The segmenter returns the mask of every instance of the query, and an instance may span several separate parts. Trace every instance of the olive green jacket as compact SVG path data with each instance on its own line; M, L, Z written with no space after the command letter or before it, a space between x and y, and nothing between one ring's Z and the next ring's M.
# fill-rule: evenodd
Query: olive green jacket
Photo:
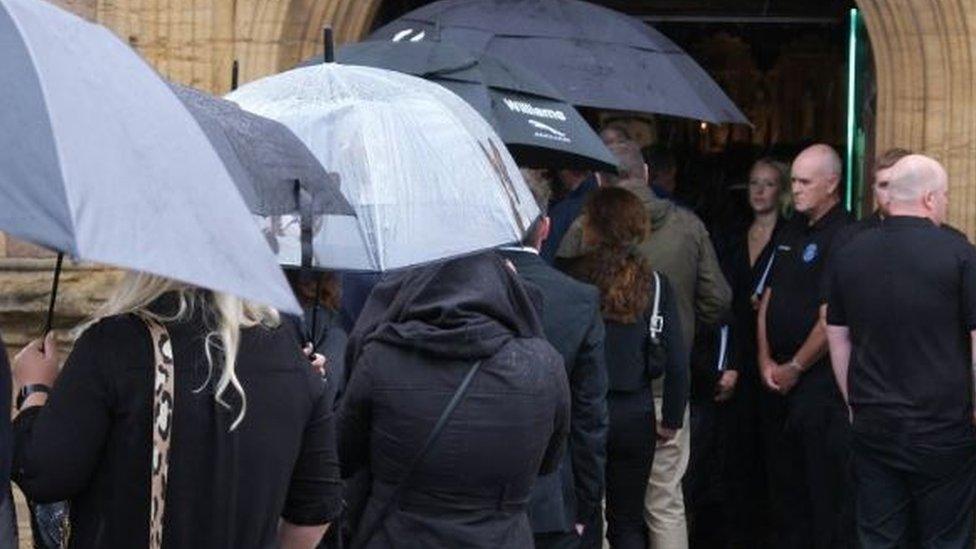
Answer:
M651 236L640 245L640 249L653 268L668 277L674 289L684 337L689 353L694 341L695 318L705 324L717 324L729 309L732 297L730 288L720 268L709 234L701 220L692 212L669 201L657 198L645 183L634 184L627 182L620 186L636 194L645 205L651 220L652 227ZM564 237L557 253L558 258L572 258L580 256L586 251L582 238L582 218L577 218Z

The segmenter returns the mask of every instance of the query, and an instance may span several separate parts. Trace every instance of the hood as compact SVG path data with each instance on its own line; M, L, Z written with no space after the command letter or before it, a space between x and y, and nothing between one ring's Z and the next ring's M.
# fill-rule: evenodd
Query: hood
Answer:
M676 206L670 201L657 197L644 180L623 180L617 185L636 195L641 200L645 207L649 212L651 218L652 232L663 226L668 217L674 210Z
M490 357L513 338L545 337L530 295L515 275L493 251L472 256L441 262L399 273L387 275L372 291L351 336L347 353L347 363L354 365L366 344L373 341L416 350L444 359L475 360Z

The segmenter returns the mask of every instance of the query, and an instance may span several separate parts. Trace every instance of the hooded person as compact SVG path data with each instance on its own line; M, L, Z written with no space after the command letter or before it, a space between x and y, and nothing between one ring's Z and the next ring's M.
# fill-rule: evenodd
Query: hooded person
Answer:
M525 510L536 475L550 473L558 465L569 426L569 387L560 355L546 342L533 299L512 270L495 253L481 253L385 277L373 291L351 336L347 357L353 369L339 415L340 456L344 477L366 468L371 477L370 491L354 542L357 547L533 547L533 537ZM469 387L428 452L409 470L405 464L415 463L428 436L465 376L474 370ZM403 489L397 491L407 471L412 471Z

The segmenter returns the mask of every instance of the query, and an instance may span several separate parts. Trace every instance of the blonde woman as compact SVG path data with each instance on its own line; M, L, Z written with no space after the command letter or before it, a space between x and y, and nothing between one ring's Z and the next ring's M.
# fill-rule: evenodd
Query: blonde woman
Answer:
M29 498L39 502L70 500L70 548L146 547L150 538L151 455L153 451L154 343L145 319L158 322L168 330L174 365L173 411L162 529L162 547L314 547L340 509L340 489L333 417L322 379L315 375L289 332L278 328L278 312L236 298L148 275L130 274L81 335L59 375L54 340L34 341L15 358L14 373L18 388L26 388L14 426L14 478Z

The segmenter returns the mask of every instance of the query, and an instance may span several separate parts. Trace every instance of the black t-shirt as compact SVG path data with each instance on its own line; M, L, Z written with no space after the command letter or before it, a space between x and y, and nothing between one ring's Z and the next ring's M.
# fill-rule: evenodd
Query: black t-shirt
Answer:
M848 376L850 402L854 411L855 429L900 433L920 441L935 442L953 441L972 436L971 411L972 381L969 331L976 328L976 249L964 239L921 218L890 217L877 227L862 232L838 252L828 284L828 324L849 327L853 346Z
M776 253L767 285L772 291L766 317L767 336L772 358L779 362L790 360L806 340L819 319L819 311L825 266L835 237L852 219L839 203L811 226L805 216L797 216L784 228L777 241Z

